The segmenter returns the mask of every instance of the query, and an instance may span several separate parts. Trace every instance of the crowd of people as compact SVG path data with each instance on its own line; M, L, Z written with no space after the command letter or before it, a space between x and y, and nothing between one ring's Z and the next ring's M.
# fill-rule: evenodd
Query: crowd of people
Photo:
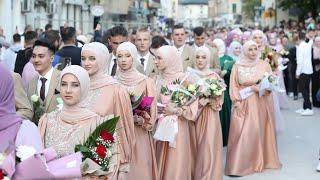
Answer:
M107 174L99 173L88 178L164 180L222 180L224 174L233 177L238 177L261 172L266 169L281 169L282 165L279 159L277 144L277 135L284 131L284 121L280 110L288 107L288 97L297 100L302 94L303 102L302 108L295 112L302 116L310 116L314 114L312 107L320 108L320 30L309 24L299 25L293 21L274 28L260 30L256 28L217 29L197 27L190 31L181 25L175 25L169 35L146 28L140 28L129 32L122 26L115 26L102 34L100 24L96 30L94 37L79 35L74 27L65 26L55 31L49 23L41 34L28 27L23 35L16 33L12 36L13 44L8 43L8 38L0 34L1 53L0 60L0 153L10 144L18 143L33 146L39 153L44 148L53 147L60 158L73 153L76 145L88 137L92 130L112 116L120 116L115 137L118 143L117 160ZM213 79L223 82L226 86L222 94L207 98L195 96L187 103L178 105L164 98L163 89L177 83L181 86L194 81L194 76L203 80ZM149 109L137 114L132 110L131 94L155 97ZM269 77L276 79L273 87L263 89L262 83L266 76L270 83ZM173 141L162 140L159 136L167 136L173 134ZM35 107L34 95L39 96L40 107ZM227 147L226 163L224 167L223 146ZM62 108L59 104L58 98L63 99ZM38 108L43 110L39 117ZM24 45L20 44L23 36ZM82 173L85 178L89 174Z

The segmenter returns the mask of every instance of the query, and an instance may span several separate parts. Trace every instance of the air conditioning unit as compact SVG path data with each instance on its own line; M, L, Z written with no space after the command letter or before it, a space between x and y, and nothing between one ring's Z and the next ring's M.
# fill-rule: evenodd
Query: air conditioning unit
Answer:
M22 0L21 5L21 12L31 12L31 8L32 4L31 5L31 0Z
M48 14L55 14L57 11L57 5L55 1L51 1L48 7L48 11L47 9Z

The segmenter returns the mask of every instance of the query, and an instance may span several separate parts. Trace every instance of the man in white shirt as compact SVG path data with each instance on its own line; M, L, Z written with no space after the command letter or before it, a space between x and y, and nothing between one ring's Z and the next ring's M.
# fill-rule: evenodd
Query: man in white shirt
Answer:
M150 31L146 28L140 28L136 33L136 39L135 44L137 48L138 52L137 63L138 63L137 67L138 71L150 77L155 75L155 69L154 58L149 51L149 50L151 43L151 35Z
M188 68L186 67L193 67L194 65L194 51L193 51L191 46L187 44L186 43L186 32L183 26L181 25L175 25L173 28L172 38L173 42L173 44L177 49L182 61L183 61L183 65L184 71Z
M14 71L15 63L18 50L19 51L24 47L21 44L21 36L18 34L14 34L13 37L13 44L1 54L1 58L2 62L9 71Z
M303 104L303 108L296 111L298 113L305 116L308 115L313 115L312 105L310 101L310 85L311 77L313 73L312 58L312 50L313 40L306 37L305 33L300 31L299 38L301 41L299 45L297 46L297 50L296 54L297 62L296 76L299 81L299 85L298 83L299 88L302 93L304 101Z
M107 64L107 70L106 70L108 75L115 76L116 74L117 68L117 64L116 51L118 46L122 43L128 40L128 33L126 29L124 27L120 26L116 26L108 30L109 32L108 42L112 49L112 56L110 56L110 57Z
M43 107L45 112L48 113L56 109L58 103L56 99L60 96L58 89L60 89L58 85L59 84L60 72L52 67L53 56L55 49L53 45L49 43L48 39L41 39L36 41L33 50L31 61L35 69L39 73L34 79L30 81L28 88L28 96L30 100L32 95L38 95L40 103Z

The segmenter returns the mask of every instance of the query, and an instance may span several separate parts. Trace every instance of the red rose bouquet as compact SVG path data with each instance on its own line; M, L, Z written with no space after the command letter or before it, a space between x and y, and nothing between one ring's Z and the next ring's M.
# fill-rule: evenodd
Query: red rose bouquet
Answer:
M109 169L109 164L111 160L111 159L114 154L112 150L113 144L115 143L114 134L117 123L119 119L119 117L115 117L111 119L104 122L98 126L97 127L91 134L83 144L76 145L75 148L75 152L81 151L84 160L88 158L92 160L100 166L102 171L108 171Z
M278 67L278 62L277 64L278 56L277 52L273 49L269 47L265 47L265 48L262 52L262 60L267 61L271 67L272 71L275 71Z

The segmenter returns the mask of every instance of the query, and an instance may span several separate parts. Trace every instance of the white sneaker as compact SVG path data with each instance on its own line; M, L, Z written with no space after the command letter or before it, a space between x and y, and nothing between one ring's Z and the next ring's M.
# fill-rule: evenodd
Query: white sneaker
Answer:
M305 110L301 108L301 109L296 110L295 112L299 114L300 114Z
M293 98L294 96L293 92L290 92L289 95L290 98Z
M319 173L320 171L320 162L319 162L316 169Z
M313 110L311 109L306 109L300 114L303 116L309 116L313 115Z

